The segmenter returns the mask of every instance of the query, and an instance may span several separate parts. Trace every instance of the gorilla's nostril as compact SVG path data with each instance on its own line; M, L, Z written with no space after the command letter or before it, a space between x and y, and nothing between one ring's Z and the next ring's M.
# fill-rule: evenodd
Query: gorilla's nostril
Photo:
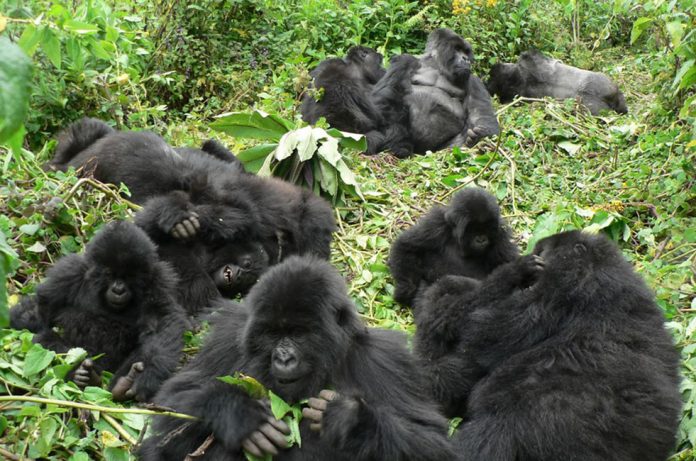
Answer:
M117 281L112 284L111 289L112 292L117 295L121 295L121 294L125 293L126 289L125 284L121 282Z

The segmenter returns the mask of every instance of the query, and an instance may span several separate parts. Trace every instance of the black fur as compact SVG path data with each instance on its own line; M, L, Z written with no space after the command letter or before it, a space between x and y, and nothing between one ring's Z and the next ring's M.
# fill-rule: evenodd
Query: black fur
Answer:
M500 216L500 212L495 198L483 189L469 188L456 193L447 207L438 206L433 208L412 227L403 232L392 245L388 262L395 284L394 299L405 305L412 306L418 290L428 286L444 275L452 274L472 277L480 279L485 277L496 267L517 257L518 249L511 239L509 231Z
M328 404L320 434L309 430L307 418L301 422L302 446L282 451L274 460L391 460L446 461L454 458L446 436L446 422L434 409L432 402L423 394L421 380L405 347L404 337L395 332L366 328L359 319L341 278L329 264L318 259L293 257L269 270L252 289L242 306L232 306L220 313L210 338L199 354L178 374L165 384L155 400L159 404L199 417L201 421L193 422L164 417L154 418L154 437L145 440L140 453L143 461L181 459L194 450L212 433L215 441L202 460L242 460L241 444L267 417L267 410L238 387L220 382L215 378L239 371L252 376L290 403L315 395L322 389L332 386L340 396ZM279 381L273 361L275 350L290 344L296 354L295 381L287 383Z
M506 103L512 101L516 95L533 98L540 98L548 96L560 99L576 98L586 106L593 115L598 115L601 110L612 110L623 114L628 112L625 98L616 84L604 74L581 69L567 65L557 60L547 57L534 49L521 54L516 64L504 63L498 63L492 67L487 85L491 94L498 96L501 102Z
M367 135L369 153L376 153L383 143L382 136L378 131L383 124L383 118L370 95L373 87L385 73L381 63L383 56L370 48L359 46L350 49L345 58L331 58L320 63L310 74L313 79L313 89L323 89L323 95L318 99L312 94L305 94L302 101L301 110L303 120L312 124L316 123L320 117L324 117L331 127L344 131Z
M430 314L424 329L430 332L426 342L443 347L438 338L449 337L451 343L441 362L426 352L425 371L441 383L460 382L465 391L454 386L448 390L465 406L465 420L454 439L464 460L536 461L569 460L665 461L674 446L681 404L679 389L679 357L653 295L613 243L604 236L571 231L543 239L536 246L532 254L500 267L479 285L448 279L437 283L420 299ZM449 355L460 357L460 366L440 367L441 363L452 365Z
M138 400L144 401L152 398L162 382L172 374L178 363L183 345L183 334L188 325L184 312L174 299L173 295L178 281L169 267L158 259L155 246L141 229L128 222L114 222L106 225L88 244L84 254L63 256L47 273L46 279L37 287L36 295L13 309L12 328L22 328L28 326L17 321L25 315L14 309L34 309L39 320L34 341L58 352L65 352L73 347L83 347L90 355L105 354L95 362L98 368L113 372L112 387L121 376L125 376L134 362L144 362L144 369L135 382Z
M236 164L221 160L209 152L219 150L206 143L206 151L198 151L198 155L188 155L193 149L173 149L158 136L147 132L115 132L100 139L65 163L53 165L58 168L81 167L92 172L98 180L117 184L123 181L128 187L135 202L144 203L149 199L156 199L147 205L156 216L153 222L158 224L165 233L193 210L200 214L206 231L225 240L248 238L261 242L272 264L291 254L313 254L329 259L331 235L335 228L333 211L327 202L309 191L274 178L265 178L243 173ZM89 130L91 125L82 119L66 131ZM149 226L148 233L153 235Z
M239 200L240 196L232 195L220 198L222 205L216 206L213 200L198 200L200 205L191 200L191 196L180 191L150 199L135 217L135 221L157 244L160 257L171 264L181 280L187 281L178 286L178 299L187 312L194 315L211 306L221 295L229 298L245 294L269 265L269 256L261 243L255 240L259 234L258 217L251 208L242 213L236 212L250 200ZM182 240L172 236L173 227L194 214L202 226L193 238Z

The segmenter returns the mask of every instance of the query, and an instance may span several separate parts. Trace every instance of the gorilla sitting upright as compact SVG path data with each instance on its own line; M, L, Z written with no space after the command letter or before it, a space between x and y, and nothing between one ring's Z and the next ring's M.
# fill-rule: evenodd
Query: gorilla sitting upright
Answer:
M327 262L312 258L292 257L270 269L252 289L242 305L220 311L211 336L198 355L164 386L155 399L157 403L197 417L196 421L159 416L154 419L154 435L144 441L140 453L143 461L184 459L212 435L214 440L200 460L245 460L244 450L261 458L271 455L275 460L392 461L446 461L456 459L447 436L447 421L436 411L434 403L424 395L422 379L405 345L405 338L398 332L366 328L359 319L341 278ZM285 435L289 431L286 424L273 418L265 402L252 398L241 388L216 379L237 371L254 378L290 404L309 398L300 423L301 445L287 448Z
M589 109L592 115L597 115L603 110L613 110L624 115L628 110L624 96L614 82L604 74L581 69L567 65L558 60L547 57L535 50L522 53L515 64L507 63L499 63L493 66L487 86L492 95L498 95L502 103L510 102L518 95L523 97L540 98L548 96L558 99L576 98Z
M501 266L482 282L454 275L442 279L429 288L422 297L414 350L422 357L422 367L441 403L447 408L459 408L465 420L455 437L455 444L465 461L547 461L568 460L665 461L673 448L681 407L679 387L679 355L665 326L663 314L656 305L652 293L611 241L604 236L571 231L546 238L537 243L532 254Z

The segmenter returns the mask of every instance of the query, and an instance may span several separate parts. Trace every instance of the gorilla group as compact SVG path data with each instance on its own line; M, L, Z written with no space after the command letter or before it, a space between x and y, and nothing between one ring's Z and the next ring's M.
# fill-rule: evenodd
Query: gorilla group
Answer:
M185 313L173 296L178 281L170 268L158 258L155 246L141 229L128 222L114 222L108 224L89 242L83 255L72 254L61 258L47 273L46 279L38 286L34 296L24 298L21 303L10 310L10 326L16 329L26 328L35 332L34 341L59 353L63 353L74 347L84 348L90 356L105 354L97 360L86 359L68 375L81 387L101 384L101 369L112 372L111 388L117 400L133 397L140 401L150 401L161 384L176 370L183 345L183 333L189 326Z
M446 276L434 283L419 299L415 345L425 375L430 377L431 391L447 413L465 418L453 441L461 459L484 461L626 460L665 460L673 448L681 407L679 388L679 357L652 293L608 238L574 231L558 234L539 241L532 254L502 265L482 281L460 276Z
M412 306L418 293L445 275L459 275L482 279L498 266L514 259L518 256L519 250L511 240L510 232L501 217L496 199L483 189L471 188L457 192L447 207L434 207L412 227L403 232L392 245L388 263L395 283L394 299L407 306Z
M589 109L593 115L598 115L603 110L613 110L624 115L628 111L625 99L618 87L610 78L601 73L589 71L567 65L557 60L545 56L536 50L521 53L516 64L500 63L493 66L487 85L491 94L498 96L501 102L505 103L513 100L516 95L533 98L540 98L548 96L558 99L576 98Z
M302 110L304 120L314 124L322 115L334 128L366 134L369 154L389 149L398 157L459 145L473 146L482 138L497 134L499 127L489 94L479 78L471 74L473 54L470 44L449 29L439 29L431 32L426 45L425 54L419 58L403 55L392 58L390 68L385 72L381 65L382 56L373 50L360 47L351 49L345 59L330 59L321 63L311 74L316 89L323 89L323 97L318 101L312 93L304 96Z
M56 153L49 166L56 169L79 168L101 181L116 184L124 183L129 189L131 199L144 207L135 220L159 246L161 257L172 263L180 277L185 277L188 283L178 288L181 302L189 312L194 313L206 306L222 291L228 294L244 293L266 268L293 254L309 254L328 259L332 234L335 229L333 211L327 202L310 191L274 178L265 178L246 173L236 157L215 141L207 141L201 149L171 147L160 137L150 132L118 132L99 120L83 119L70 126L59 137Z
M292 257L268 270L252 289L242 305L223 310L214 324L211 336L197 356L163 387L154 399L156 403L197 417L196 422L163 416L154 418L154 436L145 440L139 453L144 461L184 459L212 435L214 440L200 459L223 460L244 460L243 449L258 456L272 455L279 460L384 460L443 461L455 459L447 437L447 423L424 393L424 385L406 347L405 338L397 332L366 328L359 319L341 278L328 263L315 258ZM301 446L286 447L287 425L273 418L266 404L251 397L241 388L216 379L240 371L258 380L266 387L291 404L310 398L300 425Z

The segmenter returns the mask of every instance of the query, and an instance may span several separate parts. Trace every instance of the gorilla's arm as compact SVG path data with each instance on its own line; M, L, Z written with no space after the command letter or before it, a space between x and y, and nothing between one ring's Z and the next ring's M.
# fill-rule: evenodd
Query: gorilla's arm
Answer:
M455 458L448 441L446 420L437 412L434 404L426 397L417 371L400 335L390 331L369 330L369 338L358 338L348 361L348 383L336 383L339 396L328 403L322 425L321 437L355 455L355 459L374 459L400 461L445 461ZM355 390L342 393L344 387Z
M390 252L389 265L395 284L394 298L400 303L411 304L419 289L424 276L423 262L427 255L434 253L438 253L451 237L448 235L449 227L444 218L445 209L437 206L417 222L417 224L403 232L394 243Z
M216 441L223 444L228 451L237 453L241 450L241 443L267 419L267 411L262 404L248 396L240 387L218 381L217 377L229 375L243 366L239 359L242 355L242 350L237 341L241 335L246 315L238 305L230 302L223 310L218 312L213 331L198 355L178 373L164 384L155 398L155 403L200 418L195 422L189 422L179 419L163 417L157 417L155 421L156 436L148 440L149 450L158 444L168 445L162 449L176 457L171 459L183 459L188 452L177 450L177 437L167 441L167 434L180 428L185 424L192 425L195 431L206 436L212 433Z
M499 125L492 102L491 97L482 81L477 77L473 75L469 77L468 90L468 94L465 103L468 113L463 139L465 144L470 147L474 145L482 138L498 134L500 130Z

